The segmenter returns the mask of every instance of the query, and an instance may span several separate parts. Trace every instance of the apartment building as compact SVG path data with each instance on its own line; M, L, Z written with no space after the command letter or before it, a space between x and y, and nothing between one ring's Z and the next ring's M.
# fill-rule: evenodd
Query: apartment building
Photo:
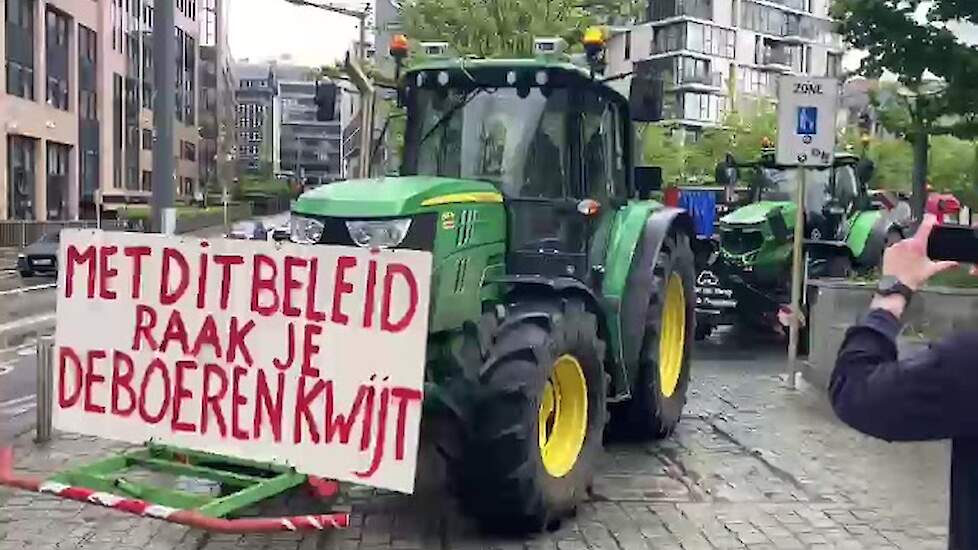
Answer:
M316 116L317 108L315 103L316 85L315 81L280 81L278 85L277 103L280 107L281 117L280 144L280 160L282 173L293 175L306 184L316 185L341 179L341 123L339 119L328 121L317 121Z
M275 108L275 97L278 91L277 80L273 66L269 64L236 63L234 71L239 83L235 93L236 101L237 165L240 172L256 172L267 169L276 172L280 169L279 148L279 125Z
M200 57L201 94L200 117L201 138L198 163L200 171L199 176L200 186L203 192L217 192L216 185L230 182L236 173L235 158L237 141L236 122L237 113L235 95L237 83L233 70L233 63L228 40L227 6L230 0L202 0L202 14Z
M5 40L0 41L0 57L6 66L0 77L0 167L0 219L55 220L91 216L97 189L108 207L122 203L146 201L151 194L153 129L152 121L153 93L152 31L154 18L153 2L146 0L5 0L3 8ZM177 106L174 143L178 158L175 172L178 196L191 196L198 185L200 130L198 124L200 6L197 0L172 0L176 2L175 22L177 78Z
M776 100L779 77L788 73L818 76L840 76L843 51L842 38L833 32L833 23L829 16L830 0L649 0L644 20L631 27L615 29L609 43L609 74L623 74L634 70L635 76L661 78L665 83L663 116L695 137L703 128L720 124L732 107L749 110L761 103Z

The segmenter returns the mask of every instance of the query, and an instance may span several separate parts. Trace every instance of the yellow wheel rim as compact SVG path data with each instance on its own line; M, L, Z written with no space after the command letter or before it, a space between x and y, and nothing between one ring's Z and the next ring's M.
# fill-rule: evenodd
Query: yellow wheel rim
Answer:
M563 477L572 470L583 447L587 428L587 384L580 362L572 355L563 355L555 362L552 374L546 383L541 398L539 413L539 445L543 464L547 472L554 477Z
M685 292L682 280L678 274L671 274L667 284L659 346L659 374L660 390L665 397L671 397L675 392L679 383L684 356L686 336L686 315Z

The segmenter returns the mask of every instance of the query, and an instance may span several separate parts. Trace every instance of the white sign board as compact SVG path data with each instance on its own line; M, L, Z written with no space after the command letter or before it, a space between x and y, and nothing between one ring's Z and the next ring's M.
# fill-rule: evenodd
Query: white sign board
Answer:
M57 429L134 443L153 441L237 457L290 465L304 473L410 493L414 486L426 349L431 261L430 253L405 250L372 252L367 249L223 239L210 240L87 230L63 230L61 240L55 359L54 424Z
M836 116L839 100L839 83L838 79L798 76L782 76L779 85L779 96L778 115L779 123L776 162L781 165L823 167L832 165L836 141Z

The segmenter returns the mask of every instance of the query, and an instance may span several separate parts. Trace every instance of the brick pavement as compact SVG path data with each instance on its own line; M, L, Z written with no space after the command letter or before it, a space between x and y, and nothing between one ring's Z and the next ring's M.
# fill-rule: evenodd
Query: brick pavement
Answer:
M38 495L0 491L0 550L64 548L146 550L170 548L202 550L259 549L528 549L789 549L922 549L946 547L947 444L886 444L857 435L834 419L823 397L810 388L793 394L780 387L777 358L708 345L701 352L686 417L673 438L660 444L638 445L611 444L604 458L591 500L557 531L522 541L481 536L440 489L437 465L424 460L417 494L411 497L360 489L350 493L355 525L337 533L307 535L234 536L210 534ZM64 436L45 449L34 449L26 437L18 441L18 464L38 473L52 472L67 462L104 455L112 445L86 437Z

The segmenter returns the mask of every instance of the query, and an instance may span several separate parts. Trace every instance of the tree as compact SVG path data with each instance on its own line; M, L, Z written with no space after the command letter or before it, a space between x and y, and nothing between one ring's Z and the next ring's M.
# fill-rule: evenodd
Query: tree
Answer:
M910 143L902 139L884 139L873 142L870 146L868 156L875 164L876 170L871 184L872 188L904 192L908 192L912 189L910 185L913 168L913 151Z
M978 50L960 42L947 24L961 18L974 20L975 10L972 0L835 0L832 15L839 23L840 31L851 45L867 52L858 71L865 76L878 77L886 71L896 74L901 87L899 95L907 115L904 133L913 145L914 157L913 183L914 213L920 219L926 199L926 179L930 136L935 134L974 131L973 114L978 111L972 92L978 84ZM933 85L933 76L943 79L938 87Z
M405 33L414 40L449 42L459 55L472 55L480 57L525 57L531 55L534 37L560 36L572 44L579 42L584 30L594 19L591 13L576 0L415 0L403 6L402 17ZM612 4L596 0L596 4Z
M640 132L642 148L642 163L648 165L661 167L663 174L663 183L667 185L680 183L684 180L686 156L686 147L677 141L668 128L661 125L648 125Z

